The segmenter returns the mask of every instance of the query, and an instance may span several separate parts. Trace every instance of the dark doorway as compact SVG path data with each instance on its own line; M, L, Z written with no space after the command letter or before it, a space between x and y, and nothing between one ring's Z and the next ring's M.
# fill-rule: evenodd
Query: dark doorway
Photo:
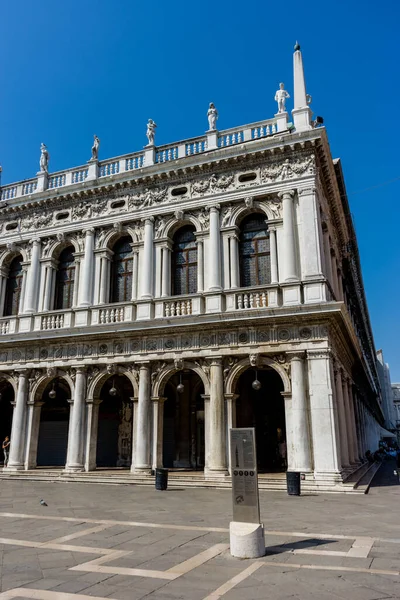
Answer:
M43 405L41 409L38 444L37 459L37 466L65 466L67 455L68 438L70 411L70 406L68 400L71 400L71 393L68 385L63 379L56 379L48 384L42 396Z
M191 370L178 372L170 378L165 389L164 419L163 442L163 466L169 468L184 468L194 470L204 470L205 457L204 410L204 386L199 376ZM177 387L182 384L184 389L180 394Z
M14 401L14 391L12 387L8 382L2 381L0 385L0 441L3 442L6 436L11 437L11 432L13 412L13 407L11 403ZM1 450L0 462L3 464L4 456Z
M252 384L256 377L256 369L248 369L240 376L237 386L237 392L239 396L236 401L236 419L237 427L255 427L256 433L257 463L260 472L281 472L286 471L287 466L285 413L284 400L281 394L283 390L283 383L278 373L272 369L265 368L257 371L257 378L261 384L261 388L257 391L253 389Z
M97 448L97 457L96 459L97 467L107 467L111 468L120 467L130 467L132 460L132 432L133 408L131 399L134 395L132 386L129 380L123 376L117 376L107 380L103 387L100 395L101 401L99 409Z

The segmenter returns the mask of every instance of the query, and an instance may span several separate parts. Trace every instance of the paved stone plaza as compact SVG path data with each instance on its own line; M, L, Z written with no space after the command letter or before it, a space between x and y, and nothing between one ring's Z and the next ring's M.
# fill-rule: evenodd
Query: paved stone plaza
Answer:
M337 598L375 600L400 597L400 525L398 514L400 487L393 473L394 464L388 463L379 472L368 496L333 494L292 497L276 492L261 492L261 513L265 524L267 553L263 559L245 561L232 558L229 553L228 528L231 510L230 490L184 489L171 488L166 492L158 492L148 487L2 481L0 490L1 600L31 598L42 600L84 600L88 598L139 599L249 600L259 598L332 600ZM48 503L47 507L40 505L41 497Z

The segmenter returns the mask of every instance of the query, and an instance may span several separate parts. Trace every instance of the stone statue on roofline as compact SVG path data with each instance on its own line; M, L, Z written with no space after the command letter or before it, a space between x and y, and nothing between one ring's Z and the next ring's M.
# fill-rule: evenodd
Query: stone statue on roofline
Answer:
M217 130L216 129L216 122L218 118L218 112L213 102L209 103L209 108L207 113L209 126L209 131Z
M98 160L98 156L100 143L100 139L98 138L96 134L94 136L94 140L93 145L91 149L92 155L92 160Z
M290 96L288 92L284 89L284 83L280 83L279 88L276 92L274 100L278 103L278 113L282 113L286 112L286 108L285 103L286 103L286 99L290 98Z
M157 126L155 122L151 119L149 119L147 124L147 128L146 135L148 139L148 146L153 146L155 142L155 131Z
M40 167L40 172L43 172L48 173L49 154L47 148L47 147L43 142L41 145Z

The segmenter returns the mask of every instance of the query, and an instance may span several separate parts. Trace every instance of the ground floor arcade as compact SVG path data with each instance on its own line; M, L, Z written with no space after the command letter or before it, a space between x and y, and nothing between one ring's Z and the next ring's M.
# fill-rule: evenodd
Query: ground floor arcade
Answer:
M148 361L140 363L112 363L68 368L20 369L13 373L1 372L0 420L2 437L12 434L8 470L32 469L38 467L62 467L67 471L92 471L98 468L125 468L137 473L148 473L158 467L204 471L208 477L222 477L229 472L229 427L255 427L259 472L278 473L287 469L303 472L323 480L338 481L363 461L367 449L375 450L378 444L380 426L363 400L350 376L329 351L311 350L274 355L263 353L229 357L192 358L183 356L172 361Z

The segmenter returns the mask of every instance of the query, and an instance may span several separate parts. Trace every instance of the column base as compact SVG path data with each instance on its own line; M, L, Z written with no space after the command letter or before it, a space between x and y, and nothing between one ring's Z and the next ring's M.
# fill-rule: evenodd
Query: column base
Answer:
M152 475L152 471L151 467L134 467L131 469L131 473L134 475L148 475L148 476Z
M212 477L218 478L230 476L227 468L221 467L222 468L210 469L206 468L204 469L204 473L205 477L210 478L214 478Z
M16 471L21 471L25 470L25 465L23 464L20 464L16 465L7 465L7 467L4 467L3 470L4 471L8 473Z
M66 466L63 471L63 473L71 473L84 472L85 470L83 465L79 465L75 466Z

